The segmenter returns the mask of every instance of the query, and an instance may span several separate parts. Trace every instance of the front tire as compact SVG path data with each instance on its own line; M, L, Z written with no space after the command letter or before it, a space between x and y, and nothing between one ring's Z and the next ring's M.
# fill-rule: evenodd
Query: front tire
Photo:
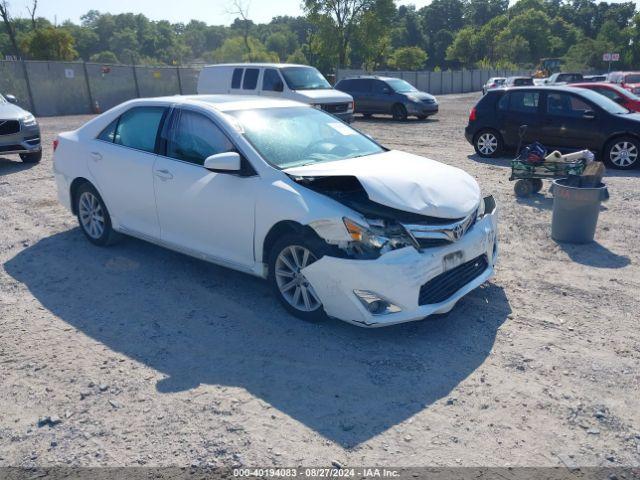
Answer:
M321 258L327 251L326 245L321 240L300 234L288 234L276 241L269 255L269 282L277 298L289 313L305 321L317 322L327 318L321 302L313 287L300 271Z
M624 170L631 169L637 166L640 162L640 141L632 137L620 137L610 141L605 148L604 155L604 159L607 164L613 168Z
M23 163L35 164L40 162L42 158L42 151L41 149L37 151L30 153L23 153L19 154L20 157Z
M475 150L478 155L484 158L493 158L497 157L502 153L503 147L503 143L500 134L493 130L482 130L475 135L473 144Z
M408 115L407 110L405 106L401 104L395 104L392 109L392 111L393 119L399 121L404 121L406 120Z
M417 115L417 118L420 120L425 120L429 117L426 115Z
M75 197L75 207L79 224L81 229L88 240L95 245L102 246L106 246L114 243L119 239L119 234L113 230L109 212L101 197L95 188L89 183L85 183L78 188Z

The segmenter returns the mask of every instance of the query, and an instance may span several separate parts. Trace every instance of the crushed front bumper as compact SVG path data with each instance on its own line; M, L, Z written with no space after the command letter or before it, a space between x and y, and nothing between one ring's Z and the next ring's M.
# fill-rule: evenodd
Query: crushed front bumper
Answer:
M348 259L326 256L305 268L303 272L322 302L326 313L330 316L364 327L379 327L423 319L432 314L449 312L458 300L490 278L493 274L498 252L497 229L497 215L495 209L485 214L459 241L440 247L429 248L419 251L411 246L385 253L375 260ZM452 253L463 262L486 256L486 268L471 280L457 288L449 297L438 303L420 305L421 286L445 272L445 257L450 258ZM354 291L369 291L401 309L396 313L372 314L357 297Z

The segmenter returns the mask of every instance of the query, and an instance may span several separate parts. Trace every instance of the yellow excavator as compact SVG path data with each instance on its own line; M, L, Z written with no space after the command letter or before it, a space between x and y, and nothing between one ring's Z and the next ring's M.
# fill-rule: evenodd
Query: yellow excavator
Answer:
M561 71L562 63L563 63L561 58L541 58L540 61L534 74L534 78L546 78L553 74Z

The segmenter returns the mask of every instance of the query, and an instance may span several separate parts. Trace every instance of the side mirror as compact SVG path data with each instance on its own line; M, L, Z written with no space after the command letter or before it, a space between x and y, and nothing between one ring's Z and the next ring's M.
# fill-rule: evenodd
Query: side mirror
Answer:
M10 103L15 104L19 103L16 97L14 95L8 94L3 97Z
M279 92L283 92L284 86L282 81L278 81L274 86L274 91Z
M596 115L594 111L590 110L585 110L582 115L584 119L586 119L591 120L596 118Z
M203 165L205 169L215 172L219 172L223 173L228 172L238 172L241 168L241 156L236 152L224 152L226 153L215 154L206 158Z

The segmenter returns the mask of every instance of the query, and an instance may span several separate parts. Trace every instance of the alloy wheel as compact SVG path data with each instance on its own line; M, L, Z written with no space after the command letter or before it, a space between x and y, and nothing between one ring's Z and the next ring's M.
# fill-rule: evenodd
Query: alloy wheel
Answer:
M638 157L638 148L632 142L626 141L622 141L613 145L610 151L610 159L613 164L620 167L627 167L635 163Z
M297 245L292 245L283 249L278 256L275 263L275 277L278 288L283 298L294 308L303 312L311 312L320 308L321 303L316 293L313 288L305 277L301 272L302 269L314 263L317 259L311 251L304 247Z
M498 145L498 138L493 134L488 132L480 135L476 141L478 149L482 154L486 155L490 155L496 152Z
M81 224L85 232L94 240L101 238L105 230L105 218L103 209L101 204L97 197L91 192L85 191L80 196L78 204L78 211Z

